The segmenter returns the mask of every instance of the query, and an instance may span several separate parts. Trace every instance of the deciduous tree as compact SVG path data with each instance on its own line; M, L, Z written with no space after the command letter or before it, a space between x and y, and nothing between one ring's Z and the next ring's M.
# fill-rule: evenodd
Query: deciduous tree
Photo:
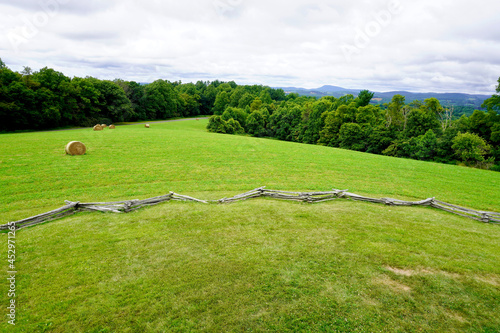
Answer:
M461 160L468 165L474 165L485 160L485 155L489 153L490 147L483 138L475 134L471 133L460 133L453 139L453 143L452 147L457 157Z

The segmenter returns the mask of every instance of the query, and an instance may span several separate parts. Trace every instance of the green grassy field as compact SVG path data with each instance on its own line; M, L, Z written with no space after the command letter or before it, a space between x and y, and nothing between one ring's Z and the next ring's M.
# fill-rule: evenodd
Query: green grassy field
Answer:
M396 332L499 332L500 322L500 228L425 207L393 207L343 200L313 205L260 199L226 205L172 202L126 214L83 213L16 232L16 291L18 304L15 328L4 319L0 324L0 330L33 332L294 331ZM429 197L475 209L500 211L500 173L454 166L399 159L315 146L246 137L206 133L206 120L153 124L150 130L138 125L97 132L88 129L0 135L0 223L21 219L62 206L65 200L85 202L148 198L173 191L203 199L219 199L262 186L275 189L300 191L342 189L367 196L417 200ZM88 149L86 156L65 156L64 145L73 140L83 141ZM8 305L7 282L3 282L0 301L4 310ZM2 234L2 243L7 244L6 234ZM2 267L6 275L7 261Z

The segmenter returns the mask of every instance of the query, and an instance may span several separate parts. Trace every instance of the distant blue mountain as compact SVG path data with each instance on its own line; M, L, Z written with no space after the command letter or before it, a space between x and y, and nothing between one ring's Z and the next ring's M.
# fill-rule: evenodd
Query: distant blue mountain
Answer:
M352 89L348 89L336 86L328 85L321 86L323 87L313 89L309 89L293 87L277 87L283 89L287 93L297 93L301 95L311 95L332 96L339 97L348 94L358 94L360 90Z
M336 92L341 92L350 90L341 87L329 85L325 85L321 87L313 90L326 93Z

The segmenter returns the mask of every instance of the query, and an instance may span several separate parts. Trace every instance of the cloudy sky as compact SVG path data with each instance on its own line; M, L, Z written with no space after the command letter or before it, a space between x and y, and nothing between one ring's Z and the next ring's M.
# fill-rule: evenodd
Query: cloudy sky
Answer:
M404 90L419 92L456 92L493 94L500 72L500 1L496 0L370 0L331 1L309 0L181 0L0 0L0 57L12 70L21 71L25 65L37 70L46 66L62 72L68 76L92 76L102 79L122 79L148 83L160 78L172 81L193 82L200 80L233 80L239 84L256 84L315 88L326 84L377 91Z

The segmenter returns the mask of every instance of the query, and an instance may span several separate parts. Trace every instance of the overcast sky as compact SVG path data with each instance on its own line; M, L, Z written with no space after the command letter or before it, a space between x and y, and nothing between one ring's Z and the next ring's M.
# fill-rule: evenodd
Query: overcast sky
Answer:
M353 0L347 1L291 0L287 1L263 0L79 0L0 0L0 57L12 70L21 71L25 65L37 70L46 66L62 72L68 76L92 76L102 79L122 79L148 83L160 78L172 81L193 82L200 80L233 80L239 84L256 84L316 88L326 84L377 91L406 90L418 92L456 92L493 94L500 72L500 0L417 0Z

